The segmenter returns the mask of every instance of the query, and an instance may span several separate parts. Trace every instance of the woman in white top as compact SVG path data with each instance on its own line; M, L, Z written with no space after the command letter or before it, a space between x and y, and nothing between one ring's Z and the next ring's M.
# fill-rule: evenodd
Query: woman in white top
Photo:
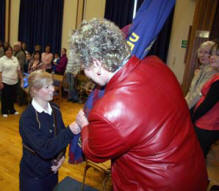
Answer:
M9 46L4 50L5 54L4 56L0 58L0 90L2 90L1 103L2 105L1 110L3 117L8 117L8 114L13 114L17 115L18 113L14 108L14 104L16 97L16 93L17 85L19 81L19 77L22 85L23 83L23 77L21 72L19 63L16 57L12 56L12 47Z

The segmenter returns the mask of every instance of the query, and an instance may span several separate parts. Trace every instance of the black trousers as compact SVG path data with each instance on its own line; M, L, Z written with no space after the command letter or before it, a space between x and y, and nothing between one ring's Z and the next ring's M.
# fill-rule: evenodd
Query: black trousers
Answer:
M195 131L199 141L205 157L205 159L210 149L211 145L215 143L218 139L219 141L219 130L206 130L196 127L195 126Z
M14 104L16 100L16 96L17 84L13 85L10 85L3 83L4 87L2 90L1 101L1 110L2 114L13 114L15 112L14 105Z

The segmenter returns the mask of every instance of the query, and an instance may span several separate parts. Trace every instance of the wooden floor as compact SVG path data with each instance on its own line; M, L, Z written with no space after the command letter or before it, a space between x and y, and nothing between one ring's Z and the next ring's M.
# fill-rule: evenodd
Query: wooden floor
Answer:
M213 185L219 185L219 141L214 145L212 146L211 150L208 155L207 160L207 165L208 175L210 183L209 187Z
M19 127L18 123L20 116L9 115L7 119L0 116L0 190L11 191L19 191L19 180L18 176L19 172L19 163L21 158L22 152L22 145L21 139L19 133ZM59 181L61 181L64 177L69 176L81 182L83 175L85 163L84 162L80 164L74 165L68 163L68 158L65 162L61 168L59 172ZM75 120L76 113L84 106L81 104L79 104L68 102L64 99L63 99L60 105L65 125L67 125ZM98 172L93 169L89 169L87 173L86 180L86 184L87 184L101 191L102 187L101 181L103 177L101 173ZM26 107L20 107L16 105L16 110L21 113ZM108 190L110 190L110 186L108 186Z
M0 117L0 190L13 191L18 191L19 185L18 172L19 174L19 164L22 152L21 138L20 137L18 127L18 123L20 115L16 116L12 115L7 118ZM208 157L207 163L208 169L209 178L212 184L219 184L219 143L212 150ZM65 162L59 173L59 180L61 181L64 177L69 176L79 181L82 181L83 173L85 164L83 163L75 165L72 165L67 162L67 158ZM83 106L82 104L74 104L63 99L60 105L61 110L63 115L64 122L66 125L74 121L77 113ZM102 174L92 169L91 168L88 172L86 180L86 184L101 190L102 186L101 182L103 177L102 178ZM16 106L17 111L22 112L26 107L22 107ZM108 189L109 191L110 185Z

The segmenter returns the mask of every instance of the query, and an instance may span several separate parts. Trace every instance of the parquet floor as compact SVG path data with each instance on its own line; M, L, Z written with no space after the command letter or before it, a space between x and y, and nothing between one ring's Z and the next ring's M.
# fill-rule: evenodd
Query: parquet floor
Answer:
M20 115L17 116L11 115L7 118L0 117L0 191L19 191L19 180L18 176L19 172L19 163L21 158L22 152L22 144L21 139L19 133L19 125L18 123ZM78 164L74 165L68 163L68 159L66 159L63 165L59 171L59 181L61 181L64 177L69 176L81 182L83 175L85 163ZM79 104L68 102L64 99L63 99L60 105L65 125L67 125L75 120L76 113L84 106L81 104ZM101 173L98 172L91 168L88 170L86 178L86 184L87 184L101 191L102 187L101 181L103 177ZM26 107L20 107L16 105L16 110L21 113ZM65 155L68 156L68 154Z
M11 115L7 118L0 117L0 190L11 191L18 191L19 185L18 175L19 171L19 164L22 152L21 138L20 137L18 127L18 123L20 115L16 116ZM213 149L209 154L207 162L209 178L212 184L219 184L219 143L213 147ZM59 180L61 181L65 176L69 176L79 181L82 181L83 173L85 164L83 163L75 165L69 164L67 158L59 173ZM83 106L82 104L74 104L63 99L60 105L64 121L66 125L74 121L77 113ZM100 173L92 169L89 169L86 179L86 184L101 190L102 186L101 182L103 177ZM16 106L17 111L22 112L26 107L22 107Z
M210 182L210 183L209 187L213 185L219 185L219 141L214 145L212 146L211 150L208 155L207 160L207 165L208 175Z

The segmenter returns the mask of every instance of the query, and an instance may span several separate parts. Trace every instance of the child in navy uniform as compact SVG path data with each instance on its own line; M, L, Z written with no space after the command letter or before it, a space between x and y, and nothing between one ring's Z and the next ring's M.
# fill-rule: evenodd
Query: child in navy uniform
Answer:
M74 123L70 124L69 127L65 128L59 108L53 103L49 103L53 98L53 94L54 90L52 77L49 73L39 70L31 73L28 79L30 95L33 98L31 103L23 113L20 119L19 124L20 136L21 134L23 145L23 154L20 165L20 191L52 191L58 182L58 170L63 163L65 158L64 156L66 147L74 136L80 132L80 128Z

